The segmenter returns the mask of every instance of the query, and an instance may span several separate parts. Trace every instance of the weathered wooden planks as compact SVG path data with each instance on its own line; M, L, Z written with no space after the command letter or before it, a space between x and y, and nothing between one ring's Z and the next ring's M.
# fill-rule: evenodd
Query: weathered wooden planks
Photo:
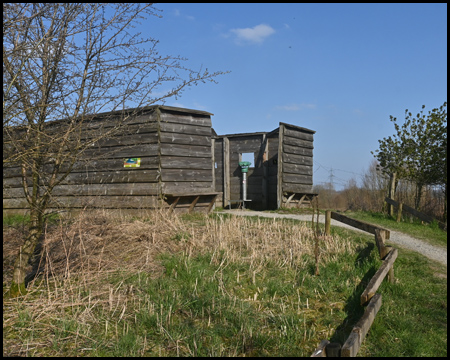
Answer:
M202 126L197 126L185 124L168 123L162 122L160 124L160 131L165 132L171 132L196 135L203 136L201 135L211 136L211 128L206 127Z
M313 149L311 148L300 147L298 144L294 145L288 145L286 141L285 140L284 151L286 153L295 154L297 155L313 157Z
M154 208L158 206L158 196L141 196L128 195L124 196L56 196L51 199L49 209L60 208L68 209L73 208L83 208L87 207L92 208L103 208L107 209L122 208L132 208L136 209L143 208ZM26 209L28 205L27 201L23 198L18 198L14 199L3 199L3 203L4 209L10 208L13 209Z
M349 337L342 347L341 350L341 357L355 357L376 316L381 306L381 302L382 298L381 294L375 294L370 301L362 317L355 326L352 331Z
M292 163L292 164L312 166L313 165L313 161L312 157L299 155L293 154L283 153L282 156L282 161L285 163Z
M280 127L269 133L253 133L218 136L211 127L210 113L162 106L153 106L137 110L99 114L86 121L82 139L86 141L102 135L105 131L118 130L94 143L76 164L59 189L55 189L54 196L102 196L104 202L110 196L140 195L145 196L163 191L173 191L196 192L215 191L223 193L223 203L226 207L228 199L241 199L241 183L242 173L238 163L243 153L254 153L254 163L248 173L247 193L253 205L265 208L274 208L280 206L285 192L296 194L286 203L299 204L302 194L311 194L312 180L313 131L280 122ZM11 199L20 195L21 180L18 166L4 169L4 195ZM140 168L123 168L123 162L127 158L140 158ZM57 134L65 125L64 121L48 124L52 134ZM50 175L52 165L48 164L48 171ZM119 122L121 127L114 128ZM145 184L149 184L148 193Z
M173 111L165 109L161 112L160 119L161 123L168 123L185 124L194 125L195 127L202 126L208 128L210 132L211 126L211 121L210 114L202 114L188 113L181 111Z
M280 123L280 128L283 127L282 145L278 148L282 152L281 161L281 177L282 183L281 187L282 191L278 193L278 197L282 196L282 192L301 193L312 193L313 177L313 173L312 169L313 163L313 137L314 131L294 126L288 124ZM279 202L286 206L290 206L290 201L284 201L280 198ZM280 181L280 173L279 178Z
M312 185L312 176L308 175L299 174L285 173L283 176L284 183L292 183L306 185Z
M375 225L362 221L353 219L341 214L339 214L335 212L331 212L331 218L338 221L342 222L346 224L375 235L377 230L381 229L386 231L386 239L389 239L389 234L390 234L389 230L383 229Z
M157 205L157 195L167 187L168 191L191 191L203 192L212 190L213 180L210 113L160 106L156 106L133 113L117 131L109 136L102 138L84 152L82 157L74 166L71 172L59 187L53 190L54 202L76 208L84 206L112 208L145 207ZM27 206L21 186L20 168L16 166L4 170L4 208L17 208L21 206ZM85 141L100 136L106 131L112 130L118 123L120 113L105 113L85 122L81 138ZM125 168L123 163L125 158L141 158L140 167ZM61 130L65 125L64 120L49 124L49 136ZM50 163L47 171L52 170Z
M176 113L168 111L160 113L160 152L159 156L160 160L160 179L164 184L167 192L178 191L176 192L210 191L214 190L214 179L212 158L211 123L210 116L191 114Z
M398 255L398 250L394 248L388 254L380 267L376 273L372 278L364 291L361 296L361 304L363 305L373 297L387 274L392 267L394 262Z
M160 144L160 155L165 156L165 155L170 156L190 157L211 158L211 147L207 145L194 144L190 145L178 144Z

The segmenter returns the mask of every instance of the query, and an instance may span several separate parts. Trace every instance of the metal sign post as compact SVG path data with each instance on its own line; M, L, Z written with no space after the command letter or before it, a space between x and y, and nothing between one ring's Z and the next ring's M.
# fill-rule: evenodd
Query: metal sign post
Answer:
M246 177L248 170L248 169L251 164L251 162L246 161L242 161L238 163L241 168L242 174L242 181L243 197L242 201L243 205L244 210L245 208L245 201L250 201L252 200L247 200L247 186Z

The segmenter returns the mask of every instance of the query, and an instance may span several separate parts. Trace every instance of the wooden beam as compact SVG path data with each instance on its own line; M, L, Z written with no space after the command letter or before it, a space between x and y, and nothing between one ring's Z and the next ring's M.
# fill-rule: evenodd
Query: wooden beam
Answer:
M372 224L350 218L346 216L339 214L335 212L331 212L331 218L337 221L339 221L351 226L370 233L375 235L376 234L375 230L379 229L387 231L386 232L386 239L389 239L390 235L390 234L389 230L381 228Z
M378 250L379 250L380 258L381 259L383 260L390 250L390 248L386 247L385 242L386 236L387 238L386 230L380 229L375 229L375 239Z
M407 212L418 218L423 221L425 221L429 223L433 222L435 220L437 221L440 228L446 230L446 225L443 223L438 221L434 218L431 216L422 213L416 210L415 209L404 204L400 204L396 201L386 196L385 200L388 204L392 205L398 208L402 205L402 210Z
M381 306L381 302L382 298L381 294L375 294L370 301L362 317L355 326L352 331L349 337L342 347L341 352L341 357L355 357L362 343L374 320L376 315L379 310Z
M218 195L217 195L213 196L213 197L207 208L207 214L209 214L216 201Z
M326 357L340 357L341 348L341 344L336 342L334 342L326 345L325 349L325 353Z
M296 206L297 208L301 208L299 207L301 206L303 201L307 195L308 194L304 194L299 200Z
M212 189L214 190L216 189L215 168L215 139L211 139L211 151L212 169Z
M284 125L280 123L279 129L278 148L277 172L277 208L281 208L283 205L283 143Z
M223 140L223 182L224 180L223 187L223 207L224 207L231 204L229 203L230 197L230 156L229 141L228 137L224 137Z
M172 213L181 197L179 195L172 203L169 208L169 213Z
M382 282L385 277L393 265L395 260L398 255L398 249L393 248L386 257L379 269L372 278L364 291L361 296L361 302L360 300L361 305L367 303L375 294Z
M189 207L188 212L189 213L191 213L194 208L200 197L201 196L197 196L192 202Z
M262 146L264 150L263 149L262 166L263 171L262 186L262 205L263 209L267 209L268 205L268 165L269 153L268 142L266 134L263 134L263 142Z
M285 204L286 208L287 207L292 199L296 194L297 193L292 193L287 200Z
M191 192L170 192L164 193L164 195L172 197L188 196L192 196L205 195L203 196L210 195L218 195L221 193L219 192L215 192L207 191L209 192L199 191L193 191Z

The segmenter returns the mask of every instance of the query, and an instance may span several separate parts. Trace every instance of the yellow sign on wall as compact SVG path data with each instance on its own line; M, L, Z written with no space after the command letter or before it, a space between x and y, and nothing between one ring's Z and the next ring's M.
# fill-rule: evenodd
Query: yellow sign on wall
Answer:
M140 167L141 158L128 158L128 159L124 159L124 167Z

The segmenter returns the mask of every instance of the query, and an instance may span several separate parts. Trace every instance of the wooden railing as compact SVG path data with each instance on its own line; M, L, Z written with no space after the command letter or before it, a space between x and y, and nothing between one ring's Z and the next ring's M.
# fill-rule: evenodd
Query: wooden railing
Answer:
M404 204L398 202L386 196L385 201L389 204L395 206L397 209L397 222L399 222L401 218L402 211L408 212L410 214L418 218L423 221L430 223L434 221L437 221L439 227L444 230L447 231L447 224L441 222L430 216L416 210Z
M310 357L355 357L381 306L382 295L376 293L383 280L387 274L389 282L394 282L394 278L393 265L398 255L398 250L392 247L385 245L385 240L390 238L390 231L365 222L353 219L338 213L326 211L325 222L325 234L330 236L331 219L342 222L351 226L375 235L375 239L380 256L383 263L369 282L361 297L361 305L366 306L363 316L361 318L353 328L347 340L342 346L338 343L332 343L327 340L322 340L317 348Z

